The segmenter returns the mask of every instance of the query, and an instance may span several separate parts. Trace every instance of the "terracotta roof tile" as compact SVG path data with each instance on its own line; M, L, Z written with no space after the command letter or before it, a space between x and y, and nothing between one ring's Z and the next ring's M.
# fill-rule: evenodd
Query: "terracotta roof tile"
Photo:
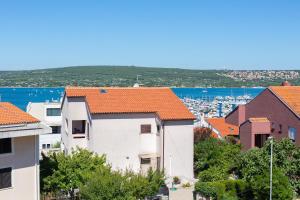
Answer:
M300 86L270 86L269 89L270 90L282 101L295 113L299 116L300 116Z
M224 137L228 135L239 135L239 127L225 122L225 118L209 118L205 120L215 129L220 132L221 136Z
M0 102L0 125L9 125L27 123L36 123L40 121L27 113L18 108L12 104L7 102Z
M159 117L163 120L186 120L184 119L194 120L195 116L190 112L180 100L173 92L170 88L147 87L133 88L99 88L91 87L93 88L85 87L66 87L66 97L85 97L87 103L89 108L90 112L94 114L99 113L157 113Z

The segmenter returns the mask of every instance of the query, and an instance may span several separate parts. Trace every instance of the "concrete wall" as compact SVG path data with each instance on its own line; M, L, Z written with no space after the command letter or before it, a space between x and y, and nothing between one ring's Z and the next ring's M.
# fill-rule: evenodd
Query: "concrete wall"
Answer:
M274 138L279 139L284 137L288 137L288 127L296 128L297 132L296 139L296 143L300 146L300 122L298 117L289 109L272 93L267 89L259 95L254 99L246 105L246 119L253 117L264 117L268 118L271 123L271 128L274 128L274 130L271 134ZM282 133L279 133L279 127L280 123L282 126Z
M49 108L61 108L61 104L58 102L48 102L50 103L44 102L34 103L30 102L27 106L27 113L31 114L33 116L43 122L49 126L61 126L62 122L62 117L60 116L47 116L47 112L46 109ZM49 133L51 134L48 134L40 135L40 146L39 148L41 152L42 148L42 144L47 144L53 145L57 143L57 142L61 142L61 133L53 134Z
M65 147L66 153L71 152L72 148L76 148L76 146L78 146L84 148L87 146L87 140L85 136L85 138L74 138L74 135L72 135L72 121L75 120L88 120L87 108L85 102L84 98L65 98L63 103L62 110L62 140ZM86 134L81 135L86 136Z
M155 114L108 114L102 115L93 115L92 126L92 132L90 133L89 148L94 151L100 154L105 154L107 157L107 161L112 165L113 169L130 169L138 173L140 169L140 159L139 155L144 154L153 154L157 153L157 145L156 134L157 132ZM151 124L151 134L140 134L140 126L143 124Z
M167 176L175 176L184 177L189 179L193 179L193 146L194 142L193 131L193 121L169 121L164 123L165 134L164 139L165 152L164 150L165 157L164 160L165 171Z
M20 199L25 200L37 200L37 191L39 191L39 183L37 179L37 175L39 174L38 169L38 159L36 160L38 149L38 136L26 136L27 137L18 137L13 139L13 153L10 155L0 155L0 168L12 167L12 188L0 190L0 200L18 200ZM35 137L37 142L35 144Z

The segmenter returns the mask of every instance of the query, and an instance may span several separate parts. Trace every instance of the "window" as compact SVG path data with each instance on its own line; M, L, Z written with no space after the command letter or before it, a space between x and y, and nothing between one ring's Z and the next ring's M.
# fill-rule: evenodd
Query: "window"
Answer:
M61 133L61 126L51 126L52 130L53 135L54 134Z
M151 124L143 124L145 125L141 125L141 133L151 133Z
M59 108L47 108L47 116L61 116L61 109Z
M141 158L141 164L150 164L151 163L151 159L149 158Z
M288 135L291 140L295 142L296 138L296 128L290 127L289 127L288 131Z
M3 139L0 139L0 154L12 153L12 143L11 138L7 138Z
M277 133L281 134L282 132L282 124L279 124L279 132Z
M0 169L0 189L2 189L12 187L11 175L12 169L13 168L4 168Z
M42 149L50 149L51 147L51 145L49 144L42 144Z
M72 129L72 134L84 134L85 132L85 130L86 120L73 120L72 123L72 127L73 131Z

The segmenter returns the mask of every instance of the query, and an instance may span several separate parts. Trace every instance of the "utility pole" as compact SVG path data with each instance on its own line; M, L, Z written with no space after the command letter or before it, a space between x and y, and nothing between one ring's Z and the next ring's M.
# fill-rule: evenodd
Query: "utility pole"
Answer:
M273 153L273 138L274 137L270 136L268 138L270 141L271 147L270 152L271 150L270 155L270 195L269 199L272 200L272 169Z

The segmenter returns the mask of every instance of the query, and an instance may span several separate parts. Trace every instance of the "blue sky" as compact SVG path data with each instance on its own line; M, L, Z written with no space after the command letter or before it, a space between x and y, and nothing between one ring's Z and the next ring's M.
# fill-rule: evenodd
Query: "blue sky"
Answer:
M300 0L279 0L218 0L197 1L187 0L176 1L160 0L102 0L56 0L20 1L9 0L0 2L0 70L19 69L29 69L81 65L132 65L154 67L172 67L204 69L300 69Z

